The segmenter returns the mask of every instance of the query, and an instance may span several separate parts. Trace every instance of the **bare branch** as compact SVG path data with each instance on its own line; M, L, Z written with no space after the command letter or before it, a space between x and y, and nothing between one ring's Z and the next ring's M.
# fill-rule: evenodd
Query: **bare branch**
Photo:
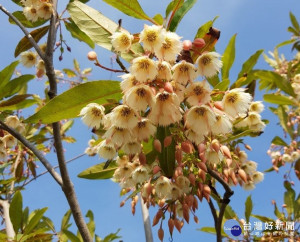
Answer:
M123 70L118 70L109 68L102 65L97 61L98 62L94 63L95 65L101 68L112 72L119 73L128 73L128 70L127 72Z
M63 184L61 176L55 171L53 167L50 163L39 150L24 137L19 133L15 130L6 125L5 123L0 120L0 128L5 130L8 132L17 139L26 147L34 153L34 154L41 162L56 181L61 187Z
M152 232L150 219L149 215L149 211L146 205L143 200L142 196L140 197L141 203L142 213L144 226L145 236L146 242L153 242L153 237Z
M0 4L0 10L10 17L20 28L23 32L31 44L37 52L41 58L43 61L45 57L42 51L31 35L18 19L14 16L6 9Z
M233 192L227 183L214 171L208 167L207 166L208 173L220 183L221 183L221 184L224 188L227 193L233 195Z
M0 198L0 206L2 207L3 211L3 216L5 221L6 229L6 234L8 238L7 241L16 241L14 240L15 236L15 232L10 218L9 211L10 205L8 201L6 200L1 200Z
M129 72L125 66L124 66L119 57L119 55L116 56L116 61L120 67L125 73L129 73Z

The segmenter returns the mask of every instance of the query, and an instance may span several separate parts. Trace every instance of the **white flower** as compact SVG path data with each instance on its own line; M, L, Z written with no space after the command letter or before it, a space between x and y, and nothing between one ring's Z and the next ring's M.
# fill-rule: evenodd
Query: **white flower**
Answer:
M174 65L172 69L173 71L173 79L175 82L185 86L188 82L192 82L197 76L196 69L193 64L187 62L183 60L183 61Z
M124 144L122 148L123 151L127 154L136 154L141 152L141 143L137 142L129 142L125 144Z
M125 74L120 76L123 80L120 84L120 86L123 92L125 93L131 88L139 84L139 83L136 79L132 74Z
M153 136L156 132L156 126L153 125L150 121L151 120L146 119L142 119L142 120L138 122L137 126L132 130L133 136L137 138L137 140L142 141L146 140L150 138L150 136Z
M170 193L170 197L172 200L176 200L180 198L183 194L182 189L177 186L178 185L172 184L171 187Z
M293 151L291 154L291 159L294 161L298 160L300 157L300 151L299 150L297 151Z
M40 0L21 0L21 3L26 7L34 5L39 5L41 3Z
M172 77L171 69L171 65L168 62L164 61L160 61L158 62L157 63L157 68L158 72L157 77L158 79L167 81L171 81Z
M260 101L257 101L253 102L250 104L249 111L254 112L260 113L264 110L264 106L262 102Z
M242 186L244 190L249 191L254 189L255 187L254 183L252 181L248 181L248 182L243 184L243 186Z
M293 160L289 154L283 154L282 156L282 160L285 162L292 163L293 161Z
M247 173L252 173L256 171L257 167L257 163L253 161L248 161L244 163L241 168Z
M32 22L36 22L37 21L39 17L38 13L38 9L39 5L31 5L27 7L25 7L24 6L23 11L25 18L26 16L26 19Z
M212 77L217 74L222 66L222 62L223 61L219 60L220 54L219 54L215 52L208 52L201 55L200 55L196 61L196 63L198 66L198 71L199 75L205 76L208 77Z
M164 40L165 31L162 26L157 26L155 25L149 26L145 24L143 29L140 34L140 42L142 42L144 47L144 49L149 51L154 52L154 49L160 48L162 45L164 41Z
M118 182L119 182L130 177L134 169L134 167L130 164L126 164L116 169L114 173L113 178Z
M186 100L189 104L193 106L197 105L204 104L208 103L211 99L210 95L211 91L211 90L208 83L205 81L201 82L195 82L190 85L186 90L186 94L187 100Z
M221 160L223 160L224 157L220 151L216 152L216 151L210 148L208 148L205 153L205 156L208 163L213 164L219 164Z
M186 117L186 120L185 125L189 128L193 129L194 131L200 135L205 135L209 132L211 127L216 121L216 117L214 113L209 107L205 105L200 105L202 106L195 106L188 110Z
M157 180L155 184L155 191L157 195L160 199L164 198L169 197L169 195L171 191L171 184L170 180L166 177L162 176L160 176Z
M36 66L37 69L36 74L38 78L44 77L42 76L44 75L46 70L45 69L45 64L43 60L39 60Z
M225 93L225 94L222 101L222 105L224 109L224 112L233 117L233 118L239 115L244 115L247 111L250 105L252 98L252 97L249 93L243 92L246 90L242 88L236 88L231 90Z
M112 126L107 130L103 136L103 138L109 139L110 140L115 144L118 146L124 145L123 144L131 141L132 139L131 135L129 131L129 130L122 128L114 126Z
M245 163L247 161L248 157L247 153L244 151L239 151L238 156L239 160L241 163Z
M20 54L20 61L22 65L28 68L29 68L33 67L36 63L37 59L37 54L33 52L29 51L25 51Z
M181 120L180 105L177 95L173 93L169 93L164 91L164 92L156 94L155 103L148 117L154 124L157 124L162 126L166 126L177 122Z
M4 143L3 138L0 138L0 151L5 150L5 141Z
M15 137L9 134L7 135L5 135L2 139L2 140L5 144L6 148L12 148L17 145L17 139L13 138Z
M37 14L40 18L45 19L45 20L50 19L50 18L53 13L53 7L51 3L50 3L45 2L41 3L37 10Z
M216 117L216 122L211 126L211 130L213 134L217 135L222 134L226 134L230 132L231 132L232 128L232 124L229 118L226 114L217 114Z
M181 175L177 177L175 182L179 188L181 188L184 193L189 193L191 189L190 186L190 182L188 178L183 175Z
M264 177L264 174L261 172L257 171L255 172L254 172L252 176L253 182L255 184L259 183L259 182L263 181Z
M10 116L6 117L5 122L6 125L14 129L16 129L20 124L19 118L18 117L14 115L15 116Z
M0 150L0 161L5 162L6 162L7 158L7 154L5 150Z
M137 125L138 119L136 114L133 109L132 109L126 105L120 105L115 108L114 108L110 114L109 118L111 123L116 126L121 128L128 129L132 129Z
M260 122L254 125L251 125L249 128L253 131L258 132L262 132L266 126L264 122L260 121Z
M147 82L148 80L152 81L156 77L157 73L157 67L155 61L146 56L141 56L143 57L138 57L134 59L133 60L130 70L133 76L140 82Z
M127 165L129 163L129 159L127 155L123 155L123 156L120 157L120 156L117 157L116 162L119 167Z
M261 121L261 115L256 112L249 112L248 115L247 119L249 126L256 125L260 123Z
M95 127L97 130L103 122L104 117L105 113L104 114L105 108L101 105L99 105L95 103L91 103L82 109L81 110L79 116L82 116L82 121L89 127Z
M129 89L123 97L123 101L130 107L136 111L146 111L146 110L148 106L152 106L154 102L154 96L152 91L150 87L142 84L142 85L135 86Z
M180 40L181 38L176 33L172 32L166 32L164 37L164 41L162 44L162 46L157 45L155 49L154 49L156 57L159 59L162 59L169 62L175 62L177 55L180 54L180 53L182 49L182 44Z
M97 154L97 148L95 147L87 147L84 152L86 154L89 156L93 156Z
M113 159L116 155L116 150L113 144L114 143L108 142L105 140L103 140L103 142L102 140L98 146L98 152L99 156L105 159Z
M185 132L185 134L188 140L189 140L197 145L203 142L204 140L204 136L201 134L196 133L195 131L191 129L187 129Z
M298 74L294 76L294 80L292 80L296 83L299 83L300 85L300 74Z
M181 203L179 202L177 203L176 201L176 215L182 218L183 218L183 208Z
M129 177L123 180L120 184L120 185L122 189L133 189L131 188L135 187L136 184L133 178L132 177L132 176Z
M149 168L148 170L146 166L140 166L136 168L133 172L132 177L136 183L142 183L149 179L150 175L149 174Z
M134 38L132 35L126 32L122 31L118 32L115 32L111 37L112 41L111 41L113 48L117 51L121 52L125 52L129 50L131 46L133 38Z

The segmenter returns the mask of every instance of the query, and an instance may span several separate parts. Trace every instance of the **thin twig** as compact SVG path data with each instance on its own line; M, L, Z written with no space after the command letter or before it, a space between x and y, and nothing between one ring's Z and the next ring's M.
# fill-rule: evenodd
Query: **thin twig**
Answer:
M129 73L123 70L117 70L106 67L102 65L97 61L98 62L94 63L95 65L101 68L112 72L119 73Z
M116 61L120 67L125 73L129 73L129 72L125 66L123 64L120 59L118 55L116 57Z
M24 183L22 187L24 187L33 181L42 176L48 173L48 170L45 170L45 171L37 175L33 178ZM67 164L79 158L80 158L86 154L84 153L82 154L81 154L67 161L66 160L66 164ZM56 166L52 167L55 169L56 169L60 166L58 165Z
M212 201L212 199L209 199L208 203L212 214L213 215L215 227L217 226L218 218L216 211L216 210Z
M23 32L27 38L28 40L37 52L41 58L43 61L45 57L42 51L36 42L31 35L19 20L14 16L6 9L0 4L0 10L10 17L20 28Z
M21 160L22 151L19 146L18 149L19 147L18 151L13 167L13 172L12 170L13 176L15 179L16 176L16 171L20 160ZM15 182L15 180L14 180L11 182L10 191L8 192L7 199L10 203L14 190Z
M6 125L5 123L0 120L0 128L5 130L8 132L17 139L26 147L33 152L33 153L41 162L52 176L59 185L62 186L63 183L62 180L61 176L55 171L53 167L50 163L39 150L24 137L19 133L15 130Z

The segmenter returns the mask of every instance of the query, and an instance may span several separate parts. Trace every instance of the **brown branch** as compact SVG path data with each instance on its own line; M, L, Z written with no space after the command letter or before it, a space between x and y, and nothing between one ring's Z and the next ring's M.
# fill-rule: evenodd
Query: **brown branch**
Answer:
M214 219L215 229L217 226L218 221L218 217L216 211L216 210L212 201L212 199L209 199L208 203L212 214Z
M118 55L117 54L116 61L120 67L125 73L129 73L129 72L122 62L121 61Z
M112 72L119 73L128 73L128 70L127 72L123 70L117 70L106 67L102 65L97 61L98 62L94 63L95 65L101 68Z
M6 125L5 123L0 120L0 128L7 131L8 132L17 139L26 147L33 152L33 153L41 162L47 170L52 176L59 185L62 186L63 183L62 180L61 176L56 172L50 163L38 149L24 137L19 133L15 130Z
M62 189L68 202L75 222L82 237L85 242L92 242L93 240L83 217L75 191L68 172L64 155L64 150L61 137L60 130L60 123L56 122L52 124L53 129L54 143L56 150L57 157L60 171L62 177L63 183ZM57 83L56 81L53 63L53 52L56 40L57 26L58 21L59 21L56 10L57 8L57 0L53 0L53 5L54 13L51 18L48 36L46 54L45 58L45 62L46 74L49 80L50 89L48 93L50 99L53 99L57 94Z
M38 45L31 35L19 20L14 16L6 9L0 4L0 10L6 14L8 16L18 25L25 35L25 36L37 52L41 58L43 61L45 57L43 53Z

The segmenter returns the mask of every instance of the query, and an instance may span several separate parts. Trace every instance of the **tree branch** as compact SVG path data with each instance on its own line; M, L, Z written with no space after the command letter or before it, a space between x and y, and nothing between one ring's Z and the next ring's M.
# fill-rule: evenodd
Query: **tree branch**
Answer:
M92 242L93 240L91 236L82 214L76 195L73 185L70 178L66 164L60 131L60 123L56 122L52 124L53 129L54 143L56 150L60 172L62 177L63 183L62 189L65 195L70 207L74 219L80 233L82 237L85 242ZM53 53L54 47L56 40L57 26L58 18L56 8L57 10L57 0L53 0L53 9L54 13L51 17L46 50L45 61L46 74L49 80L50 89L48 93L50 99L53 99L57 94L57 84L54 70L53 61Z
M8 201L6 200L1 200L0 198L0 206L1 206L3 210L3 214L6 226L6 234L8 238L7 241L16 241L14 240L15 236L15 232L10 218L9 211L10 205Z
M14 16L6 9L0 4L0 10L6 14L8 16L18 25L25 35L31 44L37 52L41 58L43 61L45 57L42 51L36 42L31 35L18 19Z
M145 236L146 242L153 242L153 237L152 232L150 219L149 215L149 211L146 205L143 200L142 196L140 196L142 212L144 227Z
M212 199L209 199L208 203L212 214L214 219L215 228L217 227L218 217L216 211L216 210L212 201Z
M119 55L116 56L116 61L120 67L125 73L129 73L129 72L122 62L121 61L119 57Z
M6 125L5 123L0 120L0 128L7 131L8 132L17 139L26 147L33 152L33 153L41 162L47 170L59 185L62 186L63 184L61 176L56 172L50 163L36 147L28 141L28 140L15 130Z

